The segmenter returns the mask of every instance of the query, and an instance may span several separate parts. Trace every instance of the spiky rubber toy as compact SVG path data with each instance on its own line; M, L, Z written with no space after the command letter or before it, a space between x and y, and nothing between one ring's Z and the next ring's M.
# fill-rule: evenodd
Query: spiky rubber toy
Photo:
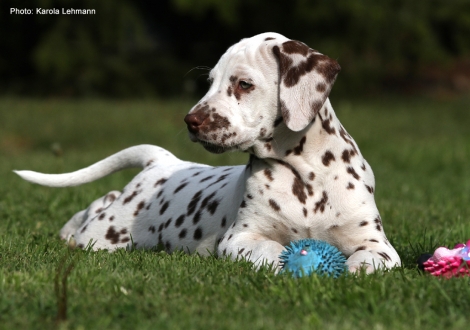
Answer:
M461 243L456 245L454 249L450 250L444 247L439 247L429 259L423 263L424 270L435 276L440 276L448 278L470 276L470 239L465 245Z
M342 274L346 269L346 259L340 251L335 247L323 241L311 239L303 239L294 241L285 247L280 256L282 269L280 273L289 273L294 277L310 276L312 273L316 273L334 277L335 279Z

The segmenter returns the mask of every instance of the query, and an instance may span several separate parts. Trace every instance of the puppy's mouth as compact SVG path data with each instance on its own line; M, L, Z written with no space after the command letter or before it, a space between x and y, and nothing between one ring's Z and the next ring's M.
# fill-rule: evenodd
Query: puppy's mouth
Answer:
M210 152L215 154L219 154L223 153L227 151L234 150L231 148L223 147L216 145L203 141L199 141L206 150Z
M193 134L191 133L189 134L191 142L196 142L201 144L206 150L212 153L219 154L240 149L238 145L233 145L229 146L227 145L223 146L219 145L209 142L203 140L197 137Z

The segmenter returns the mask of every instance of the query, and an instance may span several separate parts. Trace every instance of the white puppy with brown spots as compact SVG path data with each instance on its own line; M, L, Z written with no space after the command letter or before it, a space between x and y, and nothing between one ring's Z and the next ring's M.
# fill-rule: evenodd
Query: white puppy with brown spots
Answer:
M28 171L16 172L24 179L47 186L73 186L96 180L115 171L130 167L143 167L142 171L121 192L112 191L72 217L61 231L61 237L68 240L72 235L80 248L92 242L94 249L115 249L133 244L138 247L148 248L160 245L169 252L178 249L206 254L215 250L220 255L243 256L258 265L264 263L279 266L279 256L285 245L294 240L308 238L324 240L335 246L348 257L347 264L351 272L365 266L367 272L400 265L400 258L386 238L379 213L374 200L374 178L371 168L362 156L355 142L339 122L327 97L340 68L337 62L299 42L275 33L265 33L243 40L229 48L210 73L211 87L207 93L185 118L191 139L202 144L207 150L217 153L232 150L248 151L251 155L247 166L215 167L182 161L162 148L146 145L126 149L87 168L68 174L49 175Z

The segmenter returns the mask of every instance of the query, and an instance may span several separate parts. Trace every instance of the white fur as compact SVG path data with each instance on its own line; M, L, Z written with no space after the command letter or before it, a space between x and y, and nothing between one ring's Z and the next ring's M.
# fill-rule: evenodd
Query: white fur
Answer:
M243 256L258 265L265 263L279 266L279 256L284 246L293 240L309 237L326 241L338 247L348 258L347 264L352 272L365 265L367 273L381 267L390 268L400 264L400 258L386 238L373 195L375 183L372 170L361 154L355 142L342 127L327 97L339 67L336 62L312 50L306 55L290 52L285 43L291 40L274 33L265 33L239 42L228 49L210 73L212 84L208 92L191 110L186 118L191 139L212 151L244 150L252 154L248 166L214 167L182 161L162 148L146 145L126 149L87 168L68 174L49 175L26 171L15 172L26 180L45 185L62 187L83 184L127 167L143 167L142 171L121 192L114 191L93 202L88 208L75 214L61 231L61 238L68 239L72 236L81 248L92 242L94 249L113 249L127 246L133 242L138 247L152 247L160 244L169 252L179 249L206 254L215 250L220 255ZM319 60L313 69L302 73L298 82L291 87L284 79L279 55L291 59L290 65L300 64L310 56ZM241 81L254 85L248 90L241 89ZM320 101L321 109L311 106ZM328 78L324 66L331 68Z

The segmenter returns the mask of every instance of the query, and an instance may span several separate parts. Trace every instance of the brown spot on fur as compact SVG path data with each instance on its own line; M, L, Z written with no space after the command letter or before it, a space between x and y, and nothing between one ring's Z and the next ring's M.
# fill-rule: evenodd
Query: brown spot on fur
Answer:
M309 51L309 47L303 43L299 41L294 40L290 40L283 43L282 46L283 52L287 53L288 54L300 54L304 56L306 56L307 55Z
M209 180L215 176L211 175L209 176L204 178L199 181L201 183L206 181Z
M361 227L368 225L368 222L366 221L362 221L360 224Z
M169 218L165 224L164 227L166 228L171 224L172 218Z
M180 240L181 239L185 238L187 231L187 229L182 229L178 236L179 236Z
M148 231L154 233L155 233L156 229L155 230L155 225L154 227L153 225L149 227Z
M137 190L136 192L135 190L132 194L123 200L123 205L124 205L132 201L134 197L136 197L138 194Z
M177 228L181 226L184 223L185 217L184 213L183 215L179 216L175 222L175 227Z
M324 152L326 153L322 156L322 162L325 166L329 166L331 161L335 161L335 158L332 152L328 150L328 151Z
M328 83L332 84L335 80L338 73L341 69L338 63L335 61L327 57L327 56L322 55L321 54L322 58L316 67L317 72L323 76Z
M226 225L226 218L225 215L222 219L221 223L221 227L225 227Z
M369 193L373 194L374 190L373 187L369 186L365 184L365 186Z
M216 211L217 208L219 204L219 201L217 200L213 200L215 201L210 202L207 208L211 215L213 215Z
M358 154L357 148L356 147L352 141L352 139L350 135L346 132L343 126L341 126L340 129L340 135L343 140L347 143L351 145L356 154Z
M362 246L358 247L355 251L356 252L361 250L365 250L366 248L366 246Z
M179 192L181 190L188 185L188 182L186 182L181 184L174 190L173 194L174 193L175 194Z
M299 177L295 176L294 179L294 181L292 187L292 192L298 199L302 204L305 204L307 197L307 196L304 190L304 185L302 181Z
M106 214L107 213L102 213L98 218L98 220L103 220L105 218Z
M315 175L314 172L310 172L309 175L308 179L312 181L315 179Z
M369 239L370 243L371 242L379 243L379 241L375 239Z
M212 193L202 200L200 208L201 210L205 208L206 206L210 201L216 194L216 192L214 192Z
M108 229L107 234L106 232L105 238L108 240L110 240L111 244L115 244L119 243L119 239L120 233L115 230L114 226L110 226Z
M354 184L353 184L350 182L349 182L347 187L345 187L349 190L354 189L355 188Z
M350 161L351 157L355 155L355 151L353 150L349 150L345 149L342 154L342 160L346 163L350 163Z
M263 172L265 176L269 181L273 181L274 179L272 175L272 171L268 168L265 168Z
M347 173L352 175L356 180L359 180L360 177L354 169L353 167L348 167L347 169Z
M323 120L321 116L320 117L322 123L322 127L328 134L332 135L336 133L336 132L335 128L330 126L331 120L327 118L328 119Z
M162 178L158 180L154 185L154 187L157 187L159 185L163 185L167 180L168 179Z
M201 217L201 210L198 210L195 214L193 218L193 224L197 224L200 221Z
M230 85L227 89L227 94L230 98L232 95L232 88Z
M313 196L314 195L313 188L310 184L305 184L305 186L307 190L309 196Z
M308 213L307 209L304 207L303 210L304 217L307 217Z
M187 210L187 214L188 216L192 214L195 210L198 202L199 202L200 199L202 194L202 189L195 194L188 205Z
M200 240L202 237L203 232L201 228L199 226L195 231L193 237L196 240Z
M298 146L297 146L293 149L294 155L300 155L302 153L304 144L305 144L306 140L306 136L303 136L300 141ZM292 151L288 151L289 153ZM287 155L288 155L287 151L286 154Z
M320 92L321 93L325 92L327 87L326 84L322 83L318 83L316 86L316 91Z
M227 129L231 126L230 122L227 117L221 116L221 115L217 113L213 113L212 116L212 121L206 122L208 123L204 122L200 127L200 130L205 133L207 133L222 129Z
M391 259L389 255L384 252L378 252L377 254L384 258L385 260L390 261L391 261Z
M315 203L314 213L318 213L317 212L319 209L322 214L324 212L326 204L328 200L328 196L325 190L324 192L323 190L322 197L319 201Z
M168 201L164 203L160 210L159 214L162 215L167 209L169 205L169 202Z
M137 216L142 209L144 208L145 204L145 200L141 201L137 206L137 208L134 213L134 216Z
M267 37L265 40L265 41L274 40L276 39L272 37Z
M334 72L334 78L339 70L335 72L335 67L340 68L335 61L330 59L324 55L314 53L305 45L299 42L291 41L287 42L283 43L283 50L287 55L281 52L280 48L278 46L274 46L272 50L274 54L278 59L280 72L282 78L285 86L289 88L296 85L299 81L301 77L310 72L311 72L315 67L319 73L324 76L327 81L332 83L334 79L330 81L330 74ZM289 55L294 53L306 56L305 60L300 62L296 65L293 65L293 60Z
M271 207L272 208L276 211L280 211L280 207L278 203L272 199L269 199L269 204Z

